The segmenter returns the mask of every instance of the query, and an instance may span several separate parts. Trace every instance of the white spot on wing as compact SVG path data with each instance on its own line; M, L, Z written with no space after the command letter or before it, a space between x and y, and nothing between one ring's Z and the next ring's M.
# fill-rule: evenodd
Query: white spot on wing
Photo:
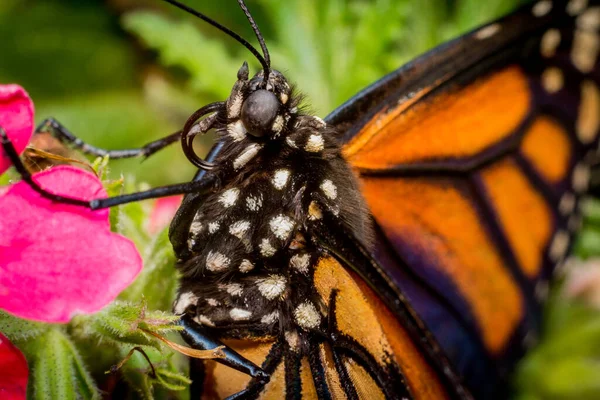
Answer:
M600 130L600 101L600 91L597 85L591 80L584 80L581 89L581 100L579 105L578 116L576 124L576 129L578 137L582 142L587 144L593 142L596 138Z
M337 198L337 188L333 183L331 180L327 179L321 183L320 187L323 192L329 199L334 200Z
M284 276L280 275L269 275L268 277L259 279L257 281L257 286L259 291L263 296L269 300L272 300L276 298L281 296L285 291L286 285L286 280Z
M298 333L294 331L286 331L284 335L285 339L289 346L291 350L296 351L298 351L300 342L300 339Z
M272 183L275 188L279 190L283 189L286 185L288 181L290 173L291 172L287 169L280 169L276 170L272 179Z
M596 6L595 7L591 7L581 14L577 19L576 23L578 28L583 30L590 31L597 31L600 26L600 7Z
M324 148L324 140L321 134L312 134L308 139L306 144L304 148L307 152L319 152L323 150Z
M228 208L234 205L236 202L239 196L239 189L235 188L231 188L222 193L218 200L223 206Z
M600 48L600 39L597 34L579 29L575 31L571 51L571 60L574 66L582 72L587 73L592 71L596 62Z
M176 303L174 307L174 314L182 314L189 306L193 304L197 304L198 297L191 292L185 292L179 296Z
M590 178L590 168L586 164L580 163L574 168L572 176L572 186L575 192L581 193L586 191L588 187Z
M241 309L239 308L233 308L229 313L230 316L234 321L247 320L253 315L250 311Z
M576 203L576 199L573 193L567 192L561 198L559 204L559 210L562 215L568 215L572 213L574 211Z
M562 70L556 67L547 67L542 74L541 78L542 80L542 85L548 93L555 93L562 89L564 84L564 80Z
M586 8L588 4L588 0L570 0L568 4L567 5L566 9L568 13L569 14L573 16L578 15Z
M305 302L298 305L294 311L294 317L297 324L301 327L305 329L313 329L320 325L321 317L313 303L309 302Z
M550 259L554 262L558 261L565 256L569 246L570 240L569 233L563 230L559 230L555 235L550 246L549 253Z
M553 28L546 31L542 37L540 46L541 48L541 54L545 57L549 58L554 56L559 45L561 40L561 35L559 30Z
M234 170L238 170L244 166L258 154L262 147L261 145L255 143L250 145L234 160L233 165Z
M206 260L206 266L209 271L213 272L217 272L222 271L228 268L231 260L223 254L218 252L209 251Z
M287 240L291 232L294 227L294 221L290 218L282 214L280 214L275 217L269 222L270 228L274 235L281 240Z
M532 11L533 15L537 17L542 17L548 14L552 9L552 1L548 0L542 0L537 3L533 6Z
M502 28L500 24L499 23L495 23L490 25L489 25L479 30L475 33L474 37L479 40L483 40L491 37L498 33L501 29Z

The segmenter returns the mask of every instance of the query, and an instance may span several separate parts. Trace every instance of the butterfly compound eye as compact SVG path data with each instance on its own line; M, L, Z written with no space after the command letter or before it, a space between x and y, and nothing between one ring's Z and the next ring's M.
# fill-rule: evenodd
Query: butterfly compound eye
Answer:
M246 128L251 135L257 137L261 137L270 132L273 122L277 115L280 105L278 100L274 94L266 90L261 89L252 93L244 103L241 113L242 120Z

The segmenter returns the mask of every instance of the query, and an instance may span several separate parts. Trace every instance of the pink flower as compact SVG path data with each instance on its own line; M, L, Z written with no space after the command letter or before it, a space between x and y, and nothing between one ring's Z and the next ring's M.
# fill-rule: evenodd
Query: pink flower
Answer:
M569 269L563 292L570 298L579 298L585 301L592 307L600 308L600 258L592 258L585 261L575 260Z
M17 85L0 85L0 125L6 132L19 154L24 150L30 139L33 131L33 116L34 112L33 103L23 88ZM10 162L0 146L0 175L10 167Z
M124 237L110 231L108 210L92 211L82 207L56 203L42 197L22 181L11 186L0 198L0 208L2 215L0 222L0 308L23 318L49 322L68 322L76 313L93 313L104 307L132 282L142 267L142 260L133 243ZM57 194L72 196L86 200L107 195L96 175L71 166L59 166L34 175L34 180L41 186Z
M130 240L111 232L108 217L108 210L92 211L85 208L56 203L42 197L23 181L0 189L0 308L20 317L49 322L68 322L72 316L78 313L92 313L104 307L132 282L143 266L141 257ZM7 133L19 153L26 147L33 130L33 105L26 92L19 85L0 85L0 124ZM71 166L61 166L36 174L33 178L39 185L55 193L86 200L107 196L97 176ZM10 163L0 148L0 174L10 167Z
M155 203L150 215L148 227L148 231L153 234L157 233L169 224L173 218L176 212L181 204L183 197L182 195L176 195L158 199Z
M27 363L22 353L4 336L0 332L0 399L7 400L22 400L26 399L26 395L28 375L28 370Z

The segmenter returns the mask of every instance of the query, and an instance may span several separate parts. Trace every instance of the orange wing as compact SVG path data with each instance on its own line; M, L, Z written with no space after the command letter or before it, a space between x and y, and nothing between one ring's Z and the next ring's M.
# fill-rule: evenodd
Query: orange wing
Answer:
M552 9L540 11L540 5L527 10L537 18L520 27L523 12L483 28L444 49L439 57L455 67L451 71L440 65L438 71L426 63L436 56L431 54L390 78L398 87L383 93L377 84L363 95L382 93L380 101L367 106L359 99L342 107L328 119L346 130L344 156L357 170L363 183L363 191L380 231L375 256L410 300L456 365L473 387L482 385L469 370L473 363L460 354L467 337L474 339L474 358L484 358L491 373L506 370L539 329L539 312L552 271L564 262L572 235L579 225L577 202L588 186L590 164L595 158L600 122L600 95L597 63L600 17L597 8L573 10L557 1ZM517 44L506 29L527 30L530 36ZM414 69L428 72L417 82L406 81ZM445 338L460 327L464 331L453 340ZM480 47L477 57L471 55L470 47ZM444 316L431 311L432 306L443 309ZM356 123L348 122L355 106Z

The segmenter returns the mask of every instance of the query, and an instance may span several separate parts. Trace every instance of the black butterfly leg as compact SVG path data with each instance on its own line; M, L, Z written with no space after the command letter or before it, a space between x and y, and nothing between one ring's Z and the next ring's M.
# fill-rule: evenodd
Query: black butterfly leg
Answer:
M12 142L4 129L0 125L0 143L5 153L17 171L21 176L22 180L42 196L56 202L81 206L95 210L147 199L163 197L176 194L195 193L207 193L215 188L216 178L211 175L200 181L196 181L159 187L144 191L106 198L85 201L70 197L58 195L47 191L38 185L32 178L32 176L23 164Z
M68 144L84 153L100 157L108 156L112 159L119 159L137 157L148 157L153 154L169 145L178 141L181 135L181 130L167 136L146 144L139 148L116 150L108 150L96 147L86 143L68 130L67 128L54 118L48 118L41 123L35 130L35 134L44 133L49 133L62 142Z
M192 348L203 350L213 349L220 346L224 346L223 351L226 357L221 359L214 359L216 361L250 376L257 379L261 382L266 383L269 379L269 375L256 365L232 349L226 346L218 340L212 338L203 326L195 322L190 315L184 314L179 321L179 325L185 329L180 334Z

